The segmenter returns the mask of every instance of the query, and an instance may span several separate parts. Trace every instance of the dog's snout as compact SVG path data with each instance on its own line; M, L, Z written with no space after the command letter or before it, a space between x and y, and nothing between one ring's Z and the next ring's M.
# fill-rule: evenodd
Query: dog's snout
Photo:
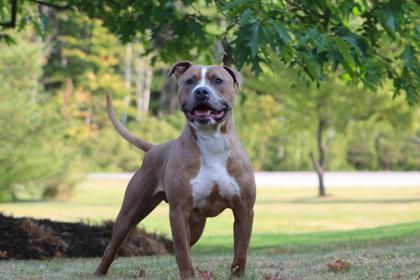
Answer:
M195 89L194 92L195 97L200 100L204 100L208 99L209 94L209 90L205 87L202 87Z

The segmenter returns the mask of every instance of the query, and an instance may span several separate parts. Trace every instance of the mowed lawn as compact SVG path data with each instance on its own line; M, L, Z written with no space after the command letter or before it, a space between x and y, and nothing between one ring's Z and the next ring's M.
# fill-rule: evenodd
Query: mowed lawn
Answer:
M248 272L245 279L263 279L264 275L277 275L283 279L420 279L420 188L395 188L382 189L364 188L345 189L328 188L329 197L317 198L315 189L259 188L255 212L254 233L251 244ZM84 221L95 223L105 219L114 219L120 207L126 183L121 180L88 180L78 186L72 198L60 201L44 202L0 203L0 211L6 214L47 218L69 221ZM215 279L227 279L232 255L232 214L227 211L220 216L208 220L204 235L200 241L193 249L193 259L196 270L209 271L215 274ZM89 279L99 259L58 259L47 261L0 261L0 279ZM174 256L155 256L157 257L121 258L116 260L107 279L136 278L141 268L146 271L146 279L176 279L176 264ZM168 207L163 202L154 212L141 223L147 230L169 234ZM350 270L341 272L331 272L326 268L326 264L341 258L351 263Z
M301 188L258 188L255 212L254 233L258 234L277 233L297 233L345 230L374 227L415 221L420 220L420 188L374 188L329 188L327 198L317 198L317 189ZM72 197L65 200L45 202L34 202L0 203L0 212L17 216L27 216L66 221L83 221L94 223L104 220L114 220L120 208L127 182L123 180L88 180L77 186ZM169 234L168 205L163 201L140 225L151 231ZM227 210L217 217L208 219L205 231L206 236L230 235L232 231L233 217L231 211Z
M368 229L339 232L315 233L310 233L295 235L255 235L253 245L250 249L247 272L243 279L275 280L282 279L407 279L419 280L420 275L420 222ZM94 279L92 274L100 258L89 258L87 259L59 259L40 261L0 261L0 279ZM150 256L148 257L120 258L115 260L108 274L104 279L137 279L141 271L145 272L145 277L139 279L177 279L177 268L174 256ZM225 238L220 238L218 245L213 244L199 245L193 252L192 260L197 274L201 271L211 272L215 278L196 278L201 279L229 279L229 269L232 258L232 249ZM349 263L351 268L343 271L331 271L327 268L328 264L340 259Z

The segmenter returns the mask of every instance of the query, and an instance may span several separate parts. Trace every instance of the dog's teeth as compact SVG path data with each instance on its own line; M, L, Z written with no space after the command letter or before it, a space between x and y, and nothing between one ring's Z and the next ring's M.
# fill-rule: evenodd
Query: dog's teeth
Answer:
M206 117L210 116L211 112L212 111L209 110L205 111L195 111L195 115L199 117Z
M218 118L219 117L220 117L225 113L222 111L218 111L220 112L214 112L214 114L213 115Z

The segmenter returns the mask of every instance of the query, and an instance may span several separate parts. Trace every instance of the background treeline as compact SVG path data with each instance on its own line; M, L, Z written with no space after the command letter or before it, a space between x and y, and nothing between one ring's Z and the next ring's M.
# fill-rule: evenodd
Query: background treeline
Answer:
M121 120L135 134L154 143L161 143L178 136L184 124L184 117L177 111L176 82L165 77L170 65L157 62L151 68L151 60L143 52L141 42L123 44L96 20L89 20L82 15L74 13L61 14L46 10L50 33L44 37L29 28L13 35L17 42L14 46L0 43L0 200L19 199L18 193L31 197L51 197L69 190L83 173L98 171L134 171L141 163L143 153L128 144L113 130L106 116L104 98L106 93L112 93L115 108ZM293 72L275 60L272 68L267 68L257 79L248 68L243 71L245 82L242 92L238 96L235 115L237 129L251 157L255 170L312 170L314 165L310 155L324 154L326 168L330 170L418 170L420 165L420 109L415 106L410 108L402 97L393 98L390 86L386 84L376 93L349 86L339 79L332 79L321 84L318 88L299 81Z

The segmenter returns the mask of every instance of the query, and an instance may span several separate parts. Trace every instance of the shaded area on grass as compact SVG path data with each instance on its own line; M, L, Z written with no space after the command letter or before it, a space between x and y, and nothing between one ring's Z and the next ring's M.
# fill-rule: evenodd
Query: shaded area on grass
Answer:
M339 203L346 204L389 204L412 203L419 203L420 199L405 198L403 199L363 199L365 198L357 199L334 199L328 201L329 197L321 197L323 198L315 197L305 198L293 200L267 200L269 199L261 200L257 201L262 204L320 204L341 204Z
M106 222L101 225L94 226L81 223L76 223L58 222L45 219L39 220L28 218L16 218L5 216L0 213L0 259L46 259L56 257L92 257L101 256L109 242L111 238L113 222ZM173 252L173 246L172 241L161 235L153 234L148 233L141 229L136 228L131 232L119 251L118 256L125 256L161 255Z
M251 252L269 254L302 252L306 250L310 247L322 251L327 251L334 247L349 248L362 247L367 245L379 246L382 244L393 244L403 242L410 242L414 239L418 239L420 235L420 221L416 222L385 226L367 229L352 230L346 231L336 231L296 234L253 234L251 241ZM193 248L193 252L201 254L209 254L223 252L229 252L233 250L233 240L232 236L218 235L220 236L211 236L205 237L196 244Z

